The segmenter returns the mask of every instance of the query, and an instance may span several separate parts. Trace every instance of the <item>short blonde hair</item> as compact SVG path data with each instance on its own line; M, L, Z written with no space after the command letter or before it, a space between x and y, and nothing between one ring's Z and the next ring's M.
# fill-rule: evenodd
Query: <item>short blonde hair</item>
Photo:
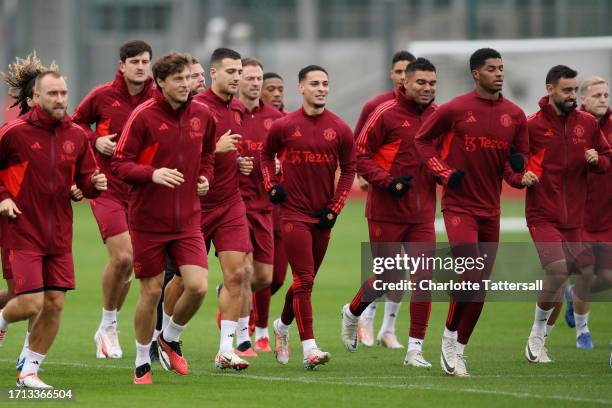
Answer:
M587 91L589 87L596 85L603 84L607 84L609 83L602 78L598 76L593 76L582 82L580 88L580 93L583 94Z

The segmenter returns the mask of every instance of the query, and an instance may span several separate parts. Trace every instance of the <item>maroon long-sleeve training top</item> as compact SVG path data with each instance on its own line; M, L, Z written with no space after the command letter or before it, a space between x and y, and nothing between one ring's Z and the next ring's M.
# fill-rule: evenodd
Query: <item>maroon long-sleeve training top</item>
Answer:
M441 209L481 216L495 216L500 214L500 205L501 183L509 168L508 160L510 147L514 146L519 154L526 156L529 150L529 142L525 115L522 109L502 96L495 100L481 98L475 90L457 97L442 105L424 122L415 139L417 149L427 165L445 186ZM456 188L446 188L449 177L453 171L459 169L465 171L467 175ZM435 140L442 138L440 150L436 149Z
M589 172L588 177L588 187L584 226L587 231L594 232L608 230L612 230L612 178L608 170L608 174L600 174L593 172ZM608 144L612 146L612 112L609 108L605 115L599 121L600 128Z
M91 178L95 171L99 170L85 131L66 115L59 121L54 118L37 106L23 116L8 123L0 129L0 201L10 197L22 213L15 218L3 223L3 248L34 250L49 254L70 252L72 244L72 224L71 187L75 182L86 198L96 198L100 193L91 182Z
M540 110L529 117L528 122L531 155L527 169L533 172L539 177L539 183L527 189L525 207L528 226L544 223L549 223L561 228L582 228L587 194L587 176L589 171L605 172L609 167L609 147L603 137L596 119L588 113L576 109L567 115L558 115L549 103L549 99L547 95L539 101ZM585 151L592 148L596 149L600 155L598 165L588 165L585 158Z
M111 157L100 153L95 147L95 143L98 137L113 134L117 134L113 142L118 142L126 122L134 109L152 96L155 89L152 77L146 80L143 91L133 97L129 92L123 75L118 69L114 80L95 87L78 105L73 114L73 121L83 127L87 133L97 160L103 172L108 176L108 189L103 194L110 195L121 201L127 201L128 195L128 186L116 177L111 170ZM95 132L89 127L95 123Z
M209 193L201 199L202 210L211 210L220 206L230 205L241 199L239 188L238 169L236 160L238 156L236 151L220 153L215 153L214 173L215 177L210 187ZM194 100L202 102L208 106L213 116L216 126L216 141L228 130L233 134L242 134L242 123L245 110L244 106L237 98L233 97L226 101L222 99L213 92L212 87L210 87L195 96Z
M191 99L178 110L174 110L160 92L156 91L153 98L136 108L128 120L123 132L112 160L112 168L118 178L131 185L128 207L128 217L130 229L157 232L179 232L200 228L200 200L197 194L197 183L200 176L205 176L212 184L213 176L215 141L215 125L208 107L200 102ZM183 174L184 182L179 187L171 188L152 182L153 171L162 167L176 169Z
M383 103L395 99L395 89L376 96L365 103L363 107L357 122L354 129L354 136L358 138L368 118L377 107Z
M274 122L264 145L261 156L261 162L266 191L280 182L287 193L287 198L281 205L281 219L317 223L318 219L311 217L311 213L327 207L339 215L351 188L355 174L355 161L354 138L350 128L341 118L326 109L320 115L310 116L301 108ZM282 181L276 176L274 157L278 152L282 167ZM340 166L341 174L336 188L334 188L335 171Z
M239 174L239 181L240 191L248 211L272 211L272 205L269 200L264 184L261 169L261 152L269 131L274 121L280 118L284 115L275 108L260 101L260 104L251 112L245 111L242 126L242 138L238 145L238 152L240 156L249 157L253 157L253 170L249 176Z
M357 139L356 145L357 155L357 172L370 184L365 212L367 218L376 221L410 224L433 222L435 217L436 186L435 177L422 160L415 147L414 139L424 120L438 107L433 103L424 108L405 96L405 87L396 88L395 98L380 105L369 117ZM402 198L397 198L387 190L394 178L413 176L410 190Z

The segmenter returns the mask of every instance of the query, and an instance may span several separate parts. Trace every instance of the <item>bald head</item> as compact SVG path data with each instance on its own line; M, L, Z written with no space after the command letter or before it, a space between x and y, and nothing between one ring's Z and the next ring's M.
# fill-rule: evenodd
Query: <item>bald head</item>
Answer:
M66 113L68 98L68 93L66 81L62 75L55 71L45 71L38 75L35 81L33 98L36 105L40 106L43 110L56 119L61 119Z

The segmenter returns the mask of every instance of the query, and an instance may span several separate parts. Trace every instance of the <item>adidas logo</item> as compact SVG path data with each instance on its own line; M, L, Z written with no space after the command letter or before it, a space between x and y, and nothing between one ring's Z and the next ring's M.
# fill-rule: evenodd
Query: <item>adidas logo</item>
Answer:
M468 123L476 123L477 121L475 117L471 114L470 115L466 121Z
M30 146L32 150L33 149L41 149L41 147L39 143L37 142L36 142Z
M547 130L544 134L544 135L549 137L554 136L554 134L551 129L547 129Z
M30 363L38 365L40 364L39 361L33 361Z
M405 120L402 125L402 127L406 128L411 127L411 125L409 121L407 120Z
M299 129L300 128L296 128L292 135L292 137L297 138L297 137L301 137L302 135Z
M397 317L396 316L396 314L395 313L391 313L389 316L393 318Z
M114 100L114 101L111 106L116 108L121 106L120 102L118 100Z
M167 123L166 125L163 121L161 125L160 124L159 130L168 130L168 128Z

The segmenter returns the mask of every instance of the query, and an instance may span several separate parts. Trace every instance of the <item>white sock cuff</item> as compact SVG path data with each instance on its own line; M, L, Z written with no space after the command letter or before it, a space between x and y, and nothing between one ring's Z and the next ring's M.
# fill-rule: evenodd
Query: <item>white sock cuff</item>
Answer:
M464 355L464 352L466 345L461 343L457 342L457 354L462 355Z
M287 325L283 323L282 319L279 318L278 320L277 329L282 332L285 333L289 332L290 328L290 325Z
M307 353L311 351L313 349L317 348L317 345L315 340L314 338L312 339L303 340L302 343L304 355L304 359L305 358L307 357Z
M450 338L457 339L457 331L451 331L447 328L445 326L443 336L446 337Z
M424 339L420 339L412 337L409 337L408 344L408 351L416 350L421 351L424 343Z
M187 325L180 325L174 322L172 318L171 318L163 332L163 339L169 342L174 342L179 340L181 334L185 329Z
M150 356L149 351L152 343L145 345L140 344L137 340L135 341L136 349L135 367L139 367L145 364L151 364Z

